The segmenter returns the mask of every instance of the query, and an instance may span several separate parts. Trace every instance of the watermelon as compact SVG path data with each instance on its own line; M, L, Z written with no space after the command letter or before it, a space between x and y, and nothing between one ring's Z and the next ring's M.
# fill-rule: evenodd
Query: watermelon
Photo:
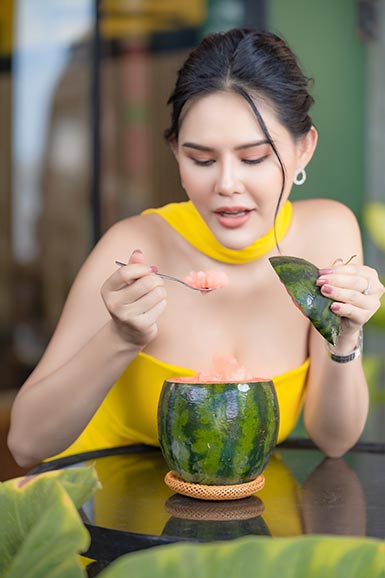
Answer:
M158 426L160 447L169 469L180 478L187 482L208 485L226 485L239 484L254 480L264 469L276 444L279 424L279 409L273 382L269 380L224 381L199 382L192 376L187 383L186 378L166 380L163 385L158 406Z
M336 345L337 340L340 330L341 318L330 309L333 300L324 296L316 283L319 276L319 269L313 264L301 258L290 256L276 256L268 259L291 297L302 313L306 315L314 326L325 339L333 345Z

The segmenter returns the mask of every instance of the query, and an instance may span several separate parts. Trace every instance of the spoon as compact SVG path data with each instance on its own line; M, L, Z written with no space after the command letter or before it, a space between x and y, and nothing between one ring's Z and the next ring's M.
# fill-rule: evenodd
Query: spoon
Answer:
M200 292L203 293L201 294L210 292L216 289L215 287L209 288L202 288L193 286L186 282L181 279L171 276L163 274L156 272L152 273L166 280L174 281L180 283L185 286L193 290L195 290ZM119 261L115 261L116 264L120 266L124 266L127 264Z

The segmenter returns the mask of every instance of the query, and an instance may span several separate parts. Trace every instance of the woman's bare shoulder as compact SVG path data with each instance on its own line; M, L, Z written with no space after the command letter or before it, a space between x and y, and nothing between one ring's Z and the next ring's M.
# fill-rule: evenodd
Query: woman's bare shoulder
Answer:
M339 258L347 261L354 253L362 257L362 246L360 228L354 212L346 205L338 201L330 199L308 199L294 202L293 204L297 235L301 235L301 243L307 253L320 263Z
M313 225L319 222L325 223L326 220L329 226L334 226L336 223L348 226L355 226L357 220L352 210L345 204L336 200L324 198L317 198L313 199L310 199L295 201L293 203L294 210L298 216L304 219Z
M96 253L109 253L113 252L117 260L123 261L128 259L134 249L140 249L151 258L156 257L158 252L162 252L162 247L167 241L167 228L163 222L152 215L137 215L120 220L112 225L104 234L95 248Z

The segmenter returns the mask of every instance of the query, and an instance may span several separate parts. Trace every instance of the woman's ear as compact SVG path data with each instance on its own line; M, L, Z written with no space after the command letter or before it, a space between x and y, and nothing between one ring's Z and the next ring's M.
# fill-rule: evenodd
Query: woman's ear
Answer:
M305 168L310 161L313 155L317 145L318 137L318 133L315 127L311 126L310 130L306 134L305 136L301 138L298 144L298 167Z
M177 161L178 163L178 154L177 139L176 137L172 137L168 139L168 141L169 145L173 153L175 158Z

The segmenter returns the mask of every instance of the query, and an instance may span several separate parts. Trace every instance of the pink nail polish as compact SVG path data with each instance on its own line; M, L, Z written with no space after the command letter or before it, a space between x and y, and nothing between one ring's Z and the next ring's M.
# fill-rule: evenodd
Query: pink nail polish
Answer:
M153 265L149 267L151 272L153 273L157 273L158 272L158 268L157 266L153 266Z
M321 277L317 279L316 284L317 286L321 287L329 281L325 278Z
M322 293L331 294L332 292L332 287L329 285L326 284L322 286Z
M339 311L341 307L339 303L334 302L334 303L331 304L330 308L333 312L337 312Z
M323 269L319 269L318 273L320 274L318 275L324 275L331 274L335 271L333 269L329 268L325 268Z
M142 250L140 249L134 249L132 253L133 254L138 253L143 254Z

